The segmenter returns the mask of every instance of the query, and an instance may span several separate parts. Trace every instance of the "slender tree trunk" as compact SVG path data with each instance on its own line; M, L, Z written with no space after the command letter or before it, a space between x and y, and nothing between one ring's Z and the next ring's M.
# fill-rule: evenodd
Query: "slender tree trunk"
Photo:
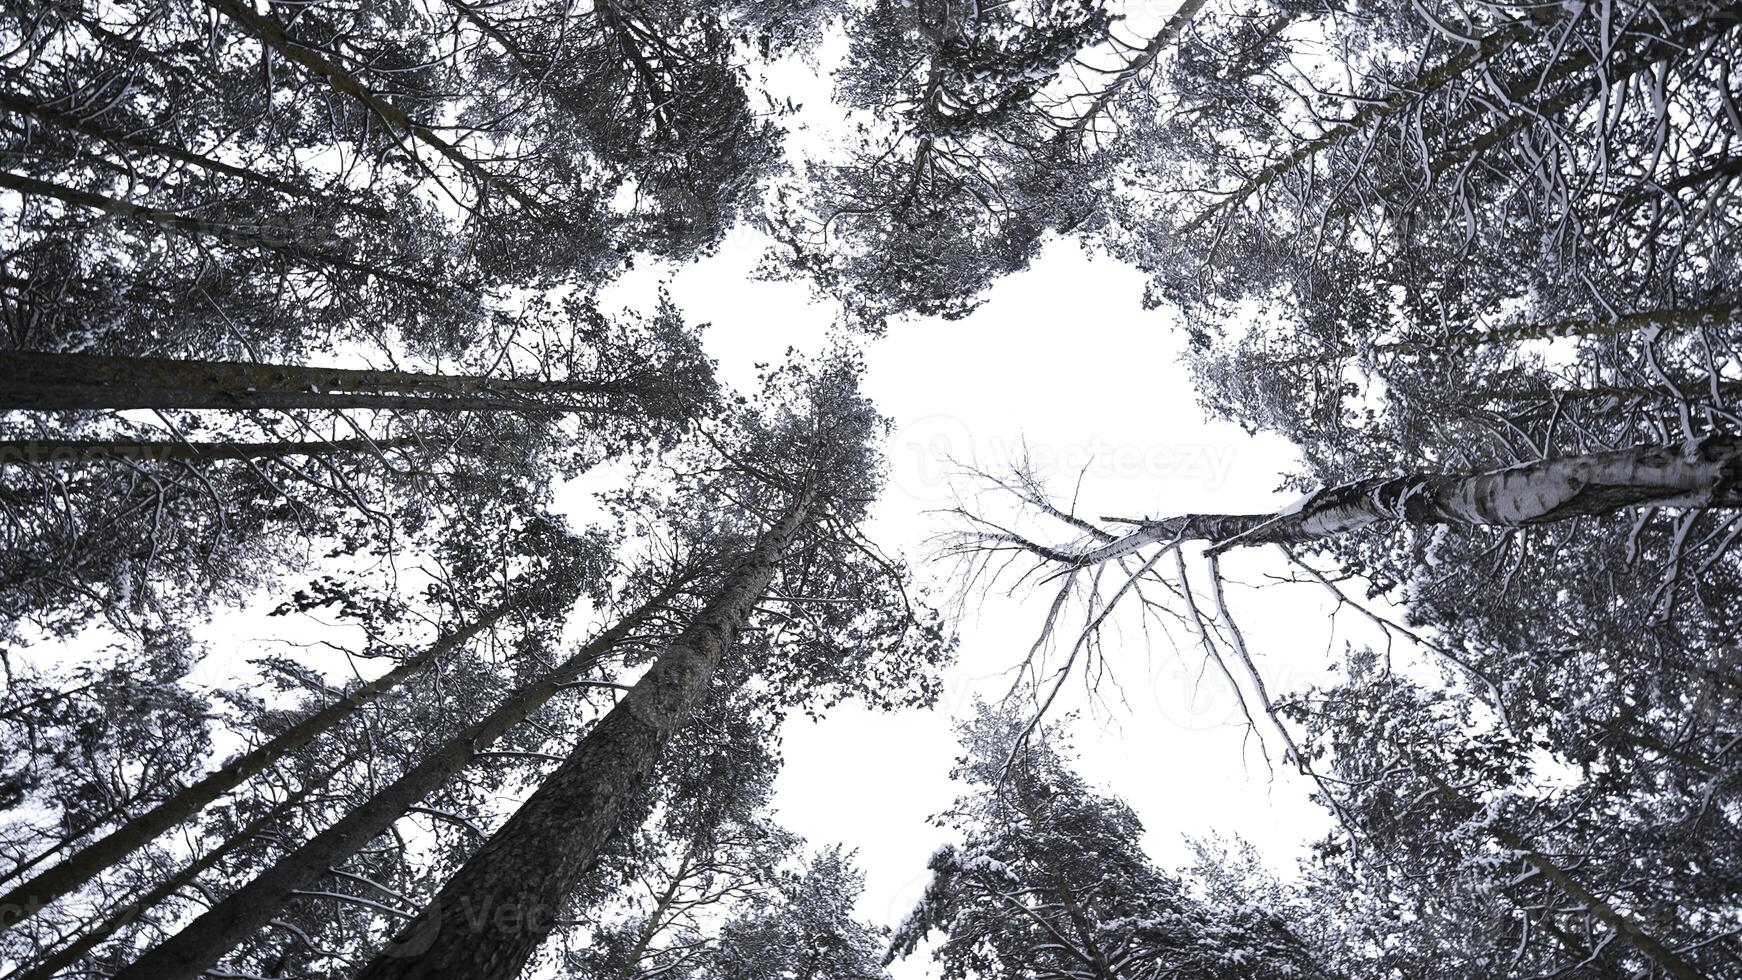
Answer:
M1534 75L1509 90L1506 100L1515 107L1509 115L1497 118L1485 107L1473 110L1451 126L1453 135L1474 136L1451 151L1436 157L1427 166L1424 176L1429 182L1462 168L1466 163L1507 140L1529 124L1571 108L1579 98L1607 86L1613 88L1655 66L1693 49L1699 42L1733 28L1742 18L1742 12L1719 11L1708 14L1696 14L1659 42L1648 43L1629 57L1613 62L1606 72L1568 85L1553 96L1542 97L1540 82ZM1553 69L1553 77L1560 78L1597 66L1600 54L1596 46L1577 48ZM1419 185L1414 176L1387 183L1375 196L1384 200L1412 190ZM1358 209L1352 204L1335 210L1332 216L1343 217Z
M1382 353L1418 353L1457 348L1469 348L1551 338L1609 336L1645 329L1683 329L1732 322L1742 318L1742 303L1731 300L1691 308L1636 311L1609 319L1585 317L1503 326L1487 330L1456 333L1444 338L1393 342L1376 345L1373 349Z
M445 375L388 370L323 368L294 365L12 351L0 353L0 374L9 380L0 390L0 410L243 409L411 409L435 411L574 411L607 414L623 414L600 403L611 395L629 392L608 383L545 381Z
M1680 330L1742 321L1742 302L1726 300L1695 307L1636 311L1612 318L1580 317L1506 325L1478 331L1463 331L1443 337L1389 342L1373 345L1372 351L1383 354L1426 353L1483 347L1534 340L1573 337L1603 337L1649 329ZM1649 389L1630 387L1604 387L1567 391L1553 391L1546 389L1513 393L1483 393L1484 397L1513 400L1590 397L1622 393L1646 393ZM1312 364L1329 366L1356 352L1345 347L1339 352L1287 359L1277 363L1290 367Z
M247 247L264 249L297 260L364 274L428 294L431 289L431 281L347 257L314 245L281 236L270 222L249 225L223 220L210 220L119 199L95 192L76 189L15 173L0 171L0 188L8 188L24 194L46 197L109 214L145 222L166 230L209 238Z
M1623 980L1612 965L1590 949L1578 938L1570 934L1553 921L1553 909L1534 910L1520 898L1515 885L1509 884L1499 889L1520 913L1527 926L1542 929L1555 939L1566 951L1607 980ZM1533 912L1541 911L1540 917L1534 917Z
M1600 897L1589 891L1577 880L1547 857L1531 847L1519 836L1503 826L1493 825L1488 828L1493 836L1508 848L1518 852L1521 858L1595 918L1613 931L1676 980L1705 980L1706 975L1689 964Z
M61 128L77 132L111 144L166 158L213 173L235 178L325 206L341 208L373 221L387 221L389 216L382 210L336 199L313 188L247 168L226 163L173 144L148 139L136 132L125 132L108 128L83 115L37 102L13 92L0 92L0 108Z
M368 704L504 618L531 597L524 592L498 604L461 629L442 638L417 655L314 712L257 747L234 758L185 789L178 792L0 898L0 928L7 928L29 919L49 903L73 891L128 854L190 818L212 802L292 752L308 744Z
M78 937L71 943L38 962L28 973L18 972L9 975L3 980L50 980L75 963L106 939L136 921L140 914L166 900L227 858L244 844L264 833L324 784L317 782L310 782L278 804L144 893L111 910L104 920Z
M428 907L358 975L358 980L514 980L554 926L559 908L581 877L590 871L666 744L706 694L717 667L743 621L769 587L777 565L807 521L811 496L802 494L741 560L719 591L625 697L587 735L568 758L492 838L450 880Z
M674 596L681 583L675 583L593 640L548 676L513 693L491 714L458 733L368 800L288 854L116 976L116 980L169 980L199 977L242 940L277 916L296 891L306 888L369 841L388 830L409 809L439 789L481 751L624 642Z
M290 37L277 21L236 0L205 0L207 5L254 36L279 55L323 80L334 89L356 99L375 113L395 131L403 132L430 147L461 170L479 181L483 189L497 190L531 210L542 212L545 207L517 187L493 174L428 127L412 119L402 110L371 90L364 82L321 54Z
M1487 62L1530 33L1530 24L1519 22L1498 30L1483 39L1479 45L1462 49L1406 86L1398 86L1384 99L1366 103L1345 122L1329 129L1320 136L1303 141L1282 158L1259 171L1212 206L1196 215L1181 228L1181 235L1191 234L1221 215L1236 208L1296 167L1355 133L1423 99L1458 78L1475 65Z
M96 440L56 439L0 441L0 469L10 463L35 464L65 464L114 459L174 462L198 462L228 460L254 460L329 456L386 452L390 450L415 448L426 443L421 435L379 439L353 438L283 442L208 443L171 440Z
M677 870L670 879L667 886L658 898L646 924L641 930L617 974L617 980L635 980L642 960L664 924L663 920L675 899L689 871L692 855L686 851Z
M1363 480L1315 492L1290 509L1276 514L1238 515L1199 514L1139 522L1139 530L1084 549L1054 548L1006 533L972 534L968 547L1014 545L1049 560L1077 568L1112 561L1154 544L1187 541L1212 541L1216 553L1236 546L1312 541L1378 524L1396 522L1423 525L1522 527L1646 507L1742 507L1742 438L1716 435L1669 446L1643 445L1617 451L1550 459L1486 471L1457 474L1417 473Z
M1686 404L1697 411L1701 405L1718 405L1742 397L1742 380L1720 380L1716 384L1693 382L1681 383L1674 388L1644 383L1620 385L1596 385L1577 389L1537 388L1472 392L1474 397L1491 402L1515 404L1523 403L1532 407L1517 411L1497 410L1498 414L1515 423L1541 421L1552 417L1561 406L1584 405L1599 413L1653 407L1673 413L1677 404Z
M1098 116L1103 113L1124 88L1156 60L1162 52L1173 45L1203 7L1207 4L1207 0L1184 0L1169 19L1140 52L1120 70L1104 89L1098 93L1084 110L1060 135L1059 139L1080 139Z

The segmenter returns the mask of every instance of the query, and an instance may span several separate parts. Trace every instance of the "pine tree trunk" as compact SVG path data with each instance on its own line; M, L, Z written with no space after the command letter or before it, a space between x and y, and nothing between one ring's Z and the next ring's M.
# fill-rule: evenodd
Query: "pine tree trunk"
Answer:
M399 684L500 621L530 598L524 593L500 603L463 628L435 642L423 652L311 714L259 746L236 757L187 788L181 790L0 898L0 928L8 928L32 917L46 905L70 893L131 852L192 817L209 804L294 751L305 746Z
M1238 546L1312 541L1383 523L1496 527L1522 527L1646 507L1742 507L1742 438L1716 435L1668 446L1646 445L1610 452L1550 459L1487 471L1459 474L1419 473L1363 480L1314 492L1287 512L1259 515L1189 515L1143 522L1137 531L1084 550L1055 549L1007 535L982 535L981 542L1013 542L1041 557L1078 568L1113 561L1156 543L1211 541L1216 552Z
M1473 397L1493 403L1524 404L1533 406L1519 411L1496 410L1496 414L1518 424L1549 419L1564 406L1583 406L1587 411L1612 412L1650 408L1674 413L1674 405L1683 404L1696 407L1703 405L1721 405L1742 396L1742 380L1720 380L1715 385L1710 382L1684 382L1673 388L1645 383L1590 386L1576 389L1561 389L1544 387L1510 390L1477 391L1472 393Z
M642 960L647 955L649 948L664 924L664 917L670 909L689 871L692 855L686 851L677 870L672 876L663 892L658 896L655 906L624 960L621 968L617 973L617 980L635 980Z
M192 883L204 872L215 867L243 845L266 832L323 784L312 781L290 796L136 898L130 899L111 911L105 919L79 936L71 943L41 960L27 973L9 974L4 980L51 980L63 970L71 966L105 940L133 923L141 913L161 903Z
M1742 318L1742 302L1724 301L1692 308L1637 311L1609 319L1586 317L1496 327L1490 330L1462 332L1440 339L1392 342L1376 345L1374 349L1382 353L1418 353L1457 348L1469 348L1526 341L1570 337L1609 336L1652 328L1665 329L1681 329L1732 322Z
M675 584L616 623L543 679L513 692L492 714L462 730L365 802L288 854L116 976L116 980L169 980L199 977L235 946L280 913L295 891L306 888L369 841L388 830L410 808L437 791L481 751L616 648L673 598L679 585Z
M1457 332L1444 337L1396 341L1373 345L1372 350L1380 354L1428 353L1538 340L1572 337L1600 337L1651 329L1676 330L1732 323L1742 320L1742 302L1726 300L1695 307L1636 311L1612 318L1578 317L1501 326L1486 330ZM1556 392L1540 388L1537 393L1480 393L1483 397L1519 400L1531 397L1583 398L1622 392L1643 392L1649 389L1604 387ZM1275 362L1279 366L1293 367L1307 365L1330 366L1356 353L1352 348L1344 348L1333 352L1292 358Z
M591 869L666 744L706 693L715 671L746 616L769 587L777 564L807 521L809 495L800 497L779 521L766 531L695 620L675 639L624 699L589 732L569 757L495 835L453 877L424 911L358 975L358 980L514 980L554 926L558 910L578 881Z
M397 449L411 449L427 443L423 436L407 436L381 439L355 438L276 442L217 443L170 440L93 440L55 439L0 441L0 469L9 464L68 464L117 459L143 461L192 462L320 457L353 454L376 454ZM432 445L442 445L440 438L429 440Z
M0 410L245 409L409 409L433 411L571 411L621 415L602 401L620 390L618 386L581 382L551 382L366 369L317 368L293 365L11 351L0 353L0 375L10 379L0 391Z
M1507 92L1507 103L1515 107L1510 114L1496 119L1485 100L1449 128L1452 138L1473 136L1453 150L1432 159L1421 178L1431 182L1463 168L1470 161L1507 140L1528 125L1572 108L1579 98L1602 90L1604 86L1615 88L1631 78L1696 47L1701 41L1729 30L1742 21L1742 12L1719 11L1708 14L1696 14L1661 40L1648 43L1632 55L1609 65L1606 71L1568 85L1556 94L1543 97L1541 79L1533 74ZM1600 54L1595 46L1576 49L1553 67L1550 77L1558 79L1598 66ZM1385 184L1375 195L1383 200L1416 191L1418 178L1413 176ZM1331 216L1344 217L1359 209L1352 204L1333 211Z

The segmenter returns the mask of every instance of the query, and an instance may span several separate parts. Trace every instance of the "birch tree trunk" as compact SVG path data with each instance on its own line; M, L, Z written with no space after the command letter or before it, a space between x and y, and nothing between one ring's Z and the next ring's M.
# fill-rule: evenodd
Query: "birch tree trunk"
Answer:
M357 808L286 855L177 933L116 975L116 980L192 980L203 974L237 944L277 915L296 890L306 888L373 838L389 829L407 810L441 788L446 781L472 761L477 754L621 644L655 612L666 605L679 587L676 583L601 634L543 679L518 690L490 715L457 734Z
M602 403L608 396L632 393L628 387L604 382L539 380L446 375L392 370L324 368L295 365L13 351L0 353L0 375L10 379L0 391L0 410L243 409L410 409L440 411L544 410L623 414Z
M671 644L622 701L589 732L569 757L495 835L450 880L428 907L358 975L358 980L514 980L554 926L558 910L579 879L591 869L666 744L706 693L715 671L741 625L772 580L777 564L807 521L811 497L805 493L758 541L699 615ZM126 980L160 976L141 973Z
M128 854L191 817L229 791L339 724L358 710L498 622L529 599L524 592L502 602L461 629L441 639L392 670L346 694L253 749L234 758L190 786L178 792L0 898L0 928L8 928L34 916L49 903L67 895Z
M1501 527L1521 527L1650 507L1706 508L1742 506L1742 438L1713 435L1679 444L1637 446L1616 451L1550 459L1486 471L1457 474L1418 473L1362 480L1317 491L1286 511L1272 514L1197 514L1138 522L1139 529L1123 536L1100 535L1093 546L1078 548L1046 546L1006 532L968 534L967 549L1014 545L1046 559L1079 568L1112 561L1158 543L1211 541L1214 553L1244 545L1308 542L1383 523Z

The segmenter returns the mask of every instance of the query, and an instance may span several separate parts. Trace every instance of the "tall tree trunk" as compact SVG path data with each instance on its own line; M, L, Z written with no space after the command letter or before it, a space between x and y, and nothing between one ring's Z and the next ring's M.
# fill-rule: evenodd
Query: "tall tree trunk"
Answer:
M1456 333L1444 338L1393 342L1376 345L1374 350L1384 353L1416 353L1458 348L1470 348L1516 342L1578 336L1608 336L1651 328L1680 329L1733 322L1742 318L1742 302L1728 300L1690 308L1657 309L1632 312L1612 318L1582 317L1496 327L1488 330Z
M1489 829L1493 836L1508 848L1518 852L1522 859L1600 922L1613 931L1676 980L1705 980L1706 975L1692 966L1603 899L1590 891L1576 879L1509 829L1499 825L1491 825Z
M656 900L655 906L633 945L625 957L621 969L617 971L617 980L634 980L640 973L640 965L653 941L664 926L664 918L674 902L689 872L692 859L692 852L686 851L676 872L671 876L667 886Z
M809 518L810 495L804 492L741 560L715 596L614 709L602 719L507 823L459 870L424 911L358 975L358 980L514 980L554 926L559 908L581 877L590 871L665 746L707 692L714 673L741 624L771 583L777 565Z
M128 900L110 911L105 919L79 936L72 942L42 959L27 973L10 974L3 980L51 980L91 951L102 942L134 922L141 913L157 905L191 884L204 872L215 867L247 842L264 834L324 783L311 781L281 802L139 896Z
M1246 515L1198 514L1138 522L1139 529L1120 537L1102 534L1098 543L1084 548L1052 547L1006 532L972 533L966 547L1013 545L1048 560L1078 568L1113 561L1156 543L1211 542L1217 552L1238 546L1311 541L1378 524L1393 522L1426 525L1521 527L1645 507L1742 507L1742 437L1714 435L1669 446L1645 445L1610 452L1556 458L1486 471L1456 474L1419 473L1367 479L1317 491L1283 513Z
M361 708L493 625L531 598L524 592L502 602L461 629L438 640L422 652L377 678L347 693L299 721L257 747L234 758L190 786L178 792L0 898L0 928L7 928L29 919L49 903L73 891L128 854L191 817L224 794L339 724Z
M421 435L378 439L358 438L277 442L218 443L171 440L99 440L55 439L0 441L0 468L9 463L38 464L66 464L112 459L175 462L198 462L228 460L252 460L331 456L358 453L380 453L391 450L415 448L427 442ZM440 444L440 439L432 439L430 444Z
M1450 128L1452 137L1473 137L1429 161L1421 178L1431 182L1463 168L1470 161L1507 140L1532 123L1568 110L1582 97L1618 86L1655 66L1694 49L1700 42L1728 31L1742 21L1742 12L1716 11L1708 14L1696 12L1662 40L1649 43L1628 57L1612 62L1605 71L1570 84L1552 96L1543 97L1541 79L1533 75L1508 90L1506 103L1514 107L1508 115L1495 118L1485 99ZM1576 49L1553 68L1550 77L1561 78L1597 66L1602 56L1596 46L1588 46ZM1375 193L1382 200L1416 191L1419 178L1412 176L1389 182ZM1356 212L1360 206L1351 204L1334 209L1332 217L1343 217Z
M608 383L549 381L442 375L390 370L323 368L294 365L12 351L0 353L0 374L9 380L0 390L0 410L241 409L412 409L434 411L573 411L604 414L626 414L601 402L609 396L634 392Z
M677 582L608 629L540 681L524 686L512 694L491 714L458 733L364 803L278 861L119 974L115 980L168 980L199 977L237 944L277 915L297 890L307 888L330 869L387 829L413 806L440 789L447 780L466 766L477 754L627 640L635 630L671 601L682 582Z
M1574 389L1539 387L1521 389L1476 391L1471 393L1475 398L1490 402L1533 405L1521 411L1496 410L1496 413L1515 423L1547 420L1563 406L1585 406L1594 411L1609 412L1653 407L1674 413L1674 406L1684 403L1696 409L1703 405L1721 405L1742 396L1742 380L1724 380L1713 382L1683 382L1672 388L1666 385L1650 383L1595 385Z

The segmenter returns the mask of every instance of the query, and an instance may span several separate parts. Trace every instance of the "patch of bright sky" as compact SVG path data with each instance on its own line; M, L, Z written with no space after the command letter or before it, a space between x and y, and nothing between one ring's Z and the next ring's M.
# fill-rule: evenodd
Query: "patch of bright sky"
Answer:
M995 284L983 306L964 320L908 322L867 343L868 392L894 424L888 485L873 512L872 539L919 564L932 554L952 497L952 459L995 471L1022 451L1066 496L1081 471L1081 513L1123 515L1275 511L1294 497L1278 485L1299 463L1290 443L1205 418L1180 355L1185 338L1167 311L1143 309L1141 273L1067 242L1054 242L1031 269ZM1071 731L1085 777L1132 803L1145 822L1149 852L1166 867L1188 864L1187 838L1217 834L1247 838L1285 877L1329 825L1327 814L1308 799L1308 781L1283 767L1267 768L1226 683L1185 633L1144 635L1134 624L1108 641L1110 676L1091 696L1078 681L1068 685L1058 713L1077 712ZM840 841L856 849L868 882L860 913L880 924L898 924L927 883L926 861L947 834L927 822L960 791L947 775L958 753L951 719L970 713L976 698L997 699L1010 688L1012 669L1034 640L1051 594L994 592L969 603L959 625L962 647L935 709L881 713L843 705L820 722L789 721L777 801L783 823L817 844ZM672 296L693 320L710 324L705 338L726 383L748 388L758 361L779 362L789 347L815 354L832 343L834 310L802 283L758 280L754 274L762 243L741 235L714 257L680 271L670 285ZM1316 585L1265 585L1265 575L1286 575L1284 558L1267 549L1227 557L1230 599L1273 695L1327 680L1331 655L1347 643L1382 644L1378 629L1348 610L1333 618L1335 601ZM899 978L932 976L931 965L922 954L894 968ZM953 568L931 562L922 571L948 592ZM650 288L659 273L649 268L646 283L621 283L624 302Z

